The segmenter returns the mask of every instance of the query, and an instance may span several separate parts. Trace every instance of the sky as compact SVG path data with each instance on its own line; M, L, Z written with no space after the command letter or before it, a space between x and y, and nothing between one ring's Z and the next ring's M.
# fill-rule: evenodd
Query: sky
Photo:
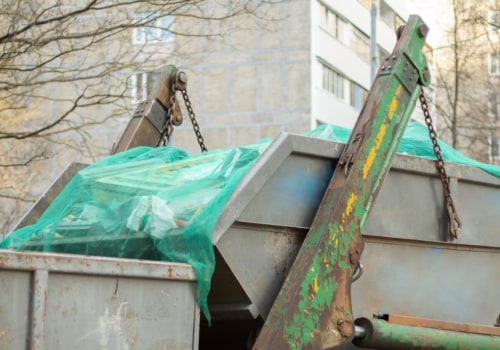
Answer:
M420 16L430 29L429 33L427 37L427 42L433 47L437 45L439 41L442 36L443 30L441 27L442 22L437 20L438 2L441 7L443 5L442 0L406 0L408 10L410 14L416 14Z

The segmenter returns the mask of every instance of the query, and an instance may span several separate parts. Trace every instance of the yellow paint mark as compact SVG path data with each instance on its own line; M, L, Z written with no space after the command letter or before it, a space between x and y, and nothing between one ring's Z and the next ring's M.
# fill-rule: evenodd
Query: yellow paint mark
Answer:
M376 152L376 150L373 146L370 150L367 160L363 167L363 179L366 179L369 171L372 165L375 158Z
M384 121L381 126L375 140L375 143L370 150L367 160L363 167L363 179L366 179L375 159L376 154L378 149L379 149L385 135L388 126L387 121ZM402 84L396 90L395 94L390 104L388 116L388 120L391 121L393 118L398 105L399 98L401 94L402 90Z
M346 216L350 216L351 212L352 214L353 206L358 197L355 193L351 193L351 195L348 200L347 203L345 213Z
M318 276L316 276L313 281L313 290L316 294L317 293L319 289L318 280Z
M387 127L387 124L385 123L383 124L382 124L378 133L376 137L375 144L376 149L380 148L380 146L383 140L383 138L385 135Z
M392 119L395 113L396 109L398 105L398 101L402 91L402 85L400 85L397 89L393 98L390 105L388 117L389 120L393 120Z

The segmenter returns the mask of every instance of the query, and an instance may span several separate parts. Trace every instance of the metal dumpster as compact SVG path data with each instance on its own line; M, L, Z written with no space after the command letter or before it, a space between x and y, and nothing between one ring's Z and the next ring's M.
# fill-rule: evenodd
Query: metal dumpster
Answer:
M377 312L399 314L445 321L493 326L500 310L498 291L500 287L500 230L497 223L500 212L500 179L477 168L452 164L446 165L456 206L464 225L458 240L447 240L447 215L440 179L432 160L397 154L369 217L364 234L365 246L362 258L365 273L353 284L352 299L354 318L369 316ZM213 323L210 327L201 319L199 349L225 348L246 349L266 317L309 228L342 150L344 144L313 138L282 133L266 150L242 179L223 210L213 234L216 259L216 266L208 301ZM31 330L26 318L17 325L18 335L5 332L4 339L23 348L26 335L33 342L41 341L49 349L78 348L78 341L85 340L81 348L115 348L113 344L128 344L128 348L159 349L161 344L170 349L198 348L198 310L195 305L195 282L191 270L184 265L113 259L87 258L54 254L32 255L41 266L18 262L14 269L11 265L18 253L5 252L8 260L0 266L8 276L23 276L25 295L12 314L29 316L29 291L38 279L47 280L45 272L37 277L35 270L48 271L48 282L42 282L47 288L54 286L57 294L78 282L80 286L67 300L48 296L47 317L36 316ZM127 280L130 288L123 299L113 299L118 279L121 291ZM68 181L79 166L68 169L55 184ZM181 268L183 278L165 279L168 272ZM73 320L75 328L69 331L67 317L74 311L81 320ZM111 273L97 265L123 266ZM23 295L16 290L3 289L6 295L19 297ZM32 211L23 219L24 223L36 222ZM71 282L51 283L51 275L56 282L67 276ZM136 268L143 272L131 276L129 267ZM95 262L92 269L87 269L86 261ZM95 293L91 287L101 285L101 291ZM158 328L151 328L151 321L161 318L161 322L153 322ZM119 315L135 315L133 321ZM126 324L115 327L116 322L125 320ZM134 332L125 331L127 327L137 327ZM9 300L6 304L13 308L16 304ZM68 264L77 268L63 270ZM1 330L8 321L3 317ZM56 333L65 325L64 334Z
M183 264L45 253L17 252L2 250L0 254L0 287L2 291L0 302L0 349L7 350L32 349L36 350L49 349L53 350L80 349L152 349L198 349L199 321L199 312L196 302L196 282L191 266Z
M370 316L375 312L391 313L454 322L460 322L493 326L500 311L498 292L500 288L500 229L498 225L500 210L500 179L479 169L455 164L447 164L452 190L463 224L463 229L458 239L452 242L447 240L448 222L442 186L433 161L404 155L397 155L367 222L364 234L365 246L361 261L365 268L362 277L353 284L352 299L354 317ZM343 148L343 144L283 133L271 145L242 180L230 199L218 222L213 238L218 257L209 303L214 319L265 319L307 232Z

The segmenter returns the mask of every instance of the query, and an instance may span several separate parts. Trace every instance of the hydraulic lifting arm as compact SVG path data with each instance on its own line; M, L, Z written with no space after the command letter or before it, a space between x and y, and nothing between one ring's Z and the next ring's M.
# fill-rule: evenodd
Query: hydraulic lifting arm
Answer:
M388 171L420 92L420 85L429 85L430 78L426 59L422 52L428 28L418 16L410 16L407 24L398 31L398 41L392 54L382 63L357 122L346 145L306 238L286 279L272 307L253 349L320 349L331 348L352 340L355 332L351 303L351 285L354 272L359 268L360 258L363 249L362 232L370 209Z
M178 101L174 98L176 90L185 90L187 82L187 75L183 72L179 71L176 67L169 65L164 68L151 98L140 102L135 111L134 114L121 137L111 152L113 154L138 146L150 146L154 147L159 145L165 135L170 135L173 125L177 126L182 124L183 119Z

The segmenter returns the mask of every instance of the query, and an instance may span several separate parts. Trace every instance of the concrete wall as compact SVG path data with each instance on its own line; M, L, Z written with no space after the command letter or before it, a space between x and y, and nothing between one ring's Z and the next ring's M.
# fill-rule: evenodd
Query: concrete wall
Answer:
M177 66L189 74L188 90L208 149L238 146L254 143L265 137L275 138L281 131L300 132L308 130L310 125L310 44L309 1L292 0L280 2L263 4L258 7L256 14L237 16L220 25L220 29L226 34L222 37L176 38L176 56L174 60ZM183 126L175 130L172 140L173 144L193 152L199 150L189 120L185 119ZM202 33L208 33L203 23L182 23Z

